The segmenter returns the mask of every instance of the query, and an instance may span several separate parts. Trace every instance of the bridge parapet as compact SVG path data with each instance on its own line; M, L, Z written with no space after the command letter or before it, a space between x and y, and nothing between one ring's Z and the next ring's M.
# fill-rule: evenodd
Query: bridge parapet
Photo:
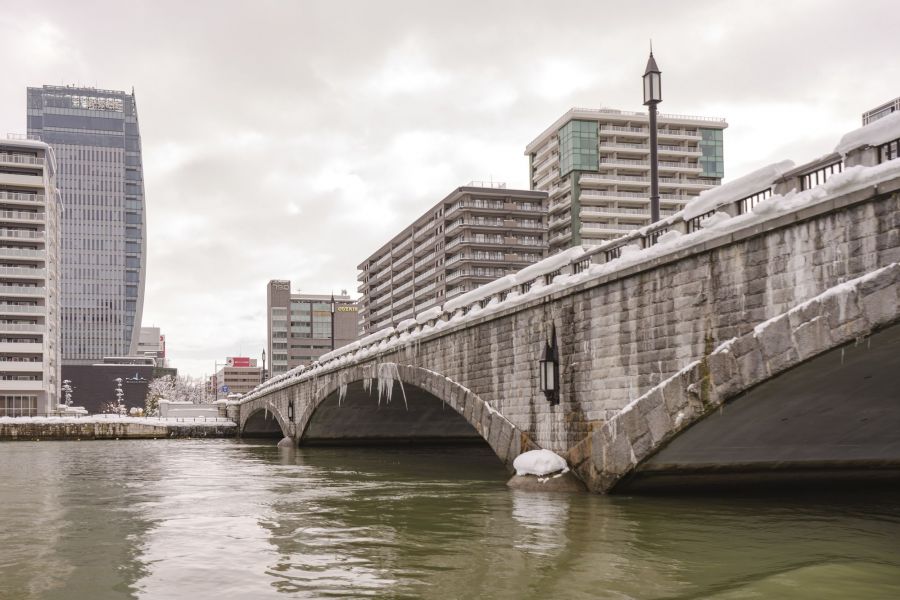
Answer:
M869 200L874 195L895 191L900 170L896 147L900 133L900 114L892 115L846 135L831 154L796 168L791 160L770 165L724 185L705 191L682 211L626 235L590 248L572 248L450 300L391 327L383 329L327 354L308 367L300 367L269 380L251 392L247 398L267 392L397 347L446 333L492 316L498 316L573 292L717 248L724 247L760 233Z
M616 462L607 470L601 448L608 442L643 457L647 438L626 436L627 446L608 429L635 417L635 408L619 414L627 405L665 383L665 391L687 377L685 387L704 381L714 383L710 402L726 394L728 387L750 385L753 380L736 370L734 380L723 379L721 342L737 337L735 351L748 344L743 360L763 362L759 377L768 377L810 352L799 341L809 335L808 349L845 338L839 329L820 330L825 320L793 323L797 316L771 320L841 284L900 261L900 160L883 151L885 134L900 137L900 114L889 131L848 145L852 149L797 168L781 162L703 194L677 216L596 247L572 249L425 311L408 320L323 356L320 362L270 379L227 410L242 426L253 413L276 413L280 430L299 441L321 402L335 403L348 385L377 381L390 390L396 380L418 386L462 415L508 465L518 452L534 445L567 455L596 490L608 489L629 465ZM538 389L537 369L540 352L554 330L559 337L560 404L550 405ZM642 418L654 427L667 418L677 434L678 413L661 415L655 405ZM758 324L772 321L755 342L742 342ZM798 342L778 356L769 352L777 340ZM816 305L838 310L826 299ZM709 378L701 369L719 369ZM868 317L859 326L876 322Z

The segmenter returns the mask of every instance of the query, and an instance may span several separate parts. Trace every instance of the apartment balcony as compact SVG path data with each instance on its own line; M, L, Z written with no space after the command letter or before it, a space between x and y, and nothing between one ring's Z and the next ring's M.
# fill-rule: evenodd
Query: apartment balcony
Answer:
M385 290L391 285L391 281L392 280L388 279L387 280L377 286L373 289L371 293L376 294Z
M404 252L408 248L410 247L412 242L412 238L410 237L393 248L391 254L395 257Z
M649 137L649 128L624 126L606 125L601 125L599 128L599 136L606 136L629 137Z
M393 279L394 282L397 283L405 279L406 277L411 275L413 271L413 267L409 266L398 273L394 274Z
M599 164L600 162L601 167L611 166L618 166L628 168L639 168L643 170L649 169L650 164L650 160L618 158L607 158L605 157L600 159Z
M31 194L6 191L0 191L0 202L7 203L12 203L28 205L44 204L46 199L43 194Z
M5 353L24 353L35 354L42 353L44 349L42 342L0 342L0 352Z
M423 287L415 290L414 295L417 299L422 295L435 289L437 285L435 281Z
M553 156L548 156L547 159L542 162L534 168L533 174L533 178L542 178L557 166L557 162Z
M423 240L418 242L413 252L414 255L418 255L424 252L428 252L434 245L438 239L443 239L443 236L436 235L432 235Z
M568 177L557 186L548 191L548 195L551 199L555 197L559 196L563 194L571 189L571 181Z
M663 155L672 154L682 156L695 156L697 157L702 156L702 152L699 147L688 147L673 145L658 144L659 155Z
M42 268L14 267L0 267L0 277L10 277L28 279L44 279L46 276L46 269Z
M623 235L621 234L639 229L643 226L639 224L611 223L604 224L588 223L583 223L581 230L583 234L591 233L600 234Z
M374 262L376 268L381 266L387 263L391 260L391 255L389 251L388 253L383 256Z
M409 279L406 283L398 286L392 290L392 295L395 296L412 287L413 283L413 279Z
M0 231L0 239L17 239L40 240L45 240L45 231L35 231L23 229L12 229L2 228Z
M539 178L533 178L534 184L534 188L540 190L546 188L552 180L558 177L558 173L552 170L545 175Z
M45 187L45 181L42 174L24 174L0 173L0 185L20 186L29 188L42 189Z
M670 171L697 174L701 173L702 169L699 165L679 162L665 161L659 161L659 170L662 172Z
M0 322L0 333L8 333L12 332L17 333L44 333L46 329L46 325L43 323L6 323Z
M571 197L568 197L563 200L550 203L549 212L551 215L564 211L568 211L571 206Z
M572 235L571 230L567 229L554 234L549 239L550 245L558 245L567 242L571 239Z
M403 320L412 316L415 308L411 307L394 315L393 317L394 323L398 323Z
M42 372L44 368L44 364L43 361L6 361L0 360L0 372Z
M44 223L47 215L43 212L32 212L20 211L0 210L0 221L19 221L25 223Z
M659 177L660 187L688 188L690 189L705 190L716 186L699 181L665 177Z
M395 312L395 318L396 316L396 312L402 309L409 303L413 300L414 295L411 293L398 299L393 302L393 308Z
M558 138L554 138L548 143L543 146L535 155L534 161L536 162L540 160L559 147L559 142Z
M46 315L46 306L40 305L23 305L0 303L0 314L21 314L41 316Z
M390 304L386 305L386 306L372 312L371 314L372 318L378 317L385 314L390 312L391 308Z
M29 259L46 260L47 255L46 250L40 249L5 248L0 247L0 259Z
M41 380L36 381L30 380L4 380L0 379L0 392L8 394L12 392L23 391L41 391L45 389L45 382Z
M624 152L630 152L644 154L649 154L649 144L645 143L637 144L610 142L605 142L601 141L599 145L599 150L602 152L608 150L614 150Z
M649 183L649 177L641 176L624 175L603 173L597 174L584 174L579 177L579 182L582 186L613 185L623 183L645 184Z
M29 287L25 286L17 286L0 284L0 295L14 297L44 297L46 292L46 288L42 286Z
M683 130L666 130L660 129L658 132L658 139L694 140L699 141L702 137L699 132L690 132Z
M411 251L407 251L406 253L401 256L395 258L392 263L392 269L397 269L406 265L412 261L413 255Z
M44 159L28 155L13 153L0 153L0 164L9 165L17 165L36 166L43 167L44 163Z
M435 252L432 252L427 255L421 258L416 260L416 265L429 264L436 256Z
M427 224L414 232L414 239L418 242L420 238L425 236L427 234L434 228L437 223L437 220L432 220Z
M436 270L436 267L432 267L421 273L415 277L415 282L418 283L427 279L431 276L435 274Z

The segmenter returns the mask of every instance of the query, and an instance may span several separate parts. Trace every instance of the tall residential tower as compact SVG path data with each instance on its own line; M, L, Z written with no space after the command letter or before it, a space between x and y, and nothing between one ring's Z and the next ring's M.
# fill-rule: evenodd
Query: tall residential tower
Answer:
M649 134L649 114L611 109L572 108L528 145L525 152L531 163L530 182L532 189L549 193L549 246L552 253L574 246L596 244L650 224L649 197L650 193ZM723 130L728 126L724 119L660 114L658 120L659 177L662 217L678 210L702 191L720 184L723 175Z
M56 166L52 149L42 142L20 139L0 140L0 416L26 416L45 415L57 409L60 381L60 272L59 268L60 224L59 196L56 187Z
M55 150L59 166L58 183L64 208L62 220L62 360L65 365L91 364L106 356L134 355L137 351L144 297L146 261L146 226L141 144L134 93L68 86L44 86L27 90L27 118L28 134L47 143Z

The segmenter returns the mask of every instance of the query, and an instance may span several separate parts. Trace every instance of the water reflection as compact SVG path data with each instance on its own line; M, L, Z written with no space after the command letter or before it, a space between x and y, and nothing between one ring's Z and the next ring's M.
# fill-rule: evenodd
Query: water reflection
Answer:
M513 547L528 553L551 556L567 546L568 540L566 533L571 500L570 494L561 494L512 491L512 519L521 526Z
M317 598L326 597L493 598L841 598L900 598L900 494L892 492L748 498L599 497L587 494L534 494L506 489L506 472L488 450L473 448L415 449L312 448L286 452L269 445L252 445L223 440L171 440L154 442L17 443L0 445L0 524L0 598Z

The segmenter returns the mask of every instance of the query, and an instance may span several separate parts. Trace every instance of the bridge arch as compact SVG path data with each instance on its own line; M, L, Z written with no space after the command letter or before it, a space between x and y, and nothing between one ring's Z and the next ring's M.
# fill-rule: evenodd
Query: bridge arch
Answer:
M512 461L523 451L538 447L527 436L480 397L461 385L438 373L420 367L390 363L370 363L343 369L338 376L328 377L299 412L294 424L297 443L316 438L320 441L329 435L326 427L317 426L316 419L324 412L344 420L353 418L347 403L355 400L368 403L373 409L379 406L386 410L397 410L394 414L402 418L390 422L393 427L414 427L421 438L454 439L476 436L487 442L499 459L512 471ZM424 406L429 398L435 401L441 411L449 407L453 411L438 415L432 406L403 420L404 402ZM448 428L440 435L429 436L437 426ZM334 438L353 439L345 430ZM389 386L391 396L389 405L385 395ZM370 423L366 433L373 436L373 429ZM383 392L379 399L379 378ZM370 396L359 400L361 392Z
M240 421L240 432L243 437L277 437L282 438L291 435L292 428L285 415L279 407L268 402L253 404L243 410Z

